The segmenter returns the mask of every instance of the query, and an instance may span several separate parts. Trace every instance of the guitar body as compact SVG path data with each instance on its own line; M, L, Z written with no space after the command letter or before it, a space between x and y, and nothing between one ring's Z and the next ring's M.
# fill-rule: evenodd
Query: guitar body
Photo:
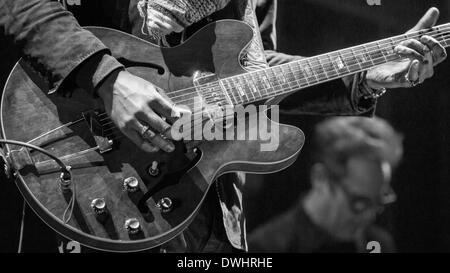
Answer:
M16 163L21 161L34 163L16 169L16 184L29 205L42 220L58 233L89 247L102 250L121 252L139 251L155 247L173 238L185 229L196 215L209 188L218 177L228 172L239 171L257 173L268 173L282 170L294 162L304 142L304 135L298 128L279 124L278 149L268 152L261 151L261 140L204 141L189 145L178 141L176 151L169 154L162 152L151 154L142 151L125 137L113 143L111 150L103 153L91 149L97 145L92 131L82 114L99 108L100 103L81 90L69 90L65 96L56 93L48 94L48 87L20 60L9 76L1 101L1 133L5 139L24 141L40 146L61 158L72 167L72 190L66 191L60 185L60 171L51 159L35 151L18 153L11 160ZM129 71L155 84L167 93L193 87L198 75L213 75L217 79L245 73L239 62L239 55L252 38L252 29L241 21L223 20L206 26L181 45L173 48L161 48L126 33L106 28L88 28L110 48L114 56L128 66ZM94 199L104 199L108 211L100 217L93 211L91 204ZM141 229L135 233L131 233L124 227L126 220L132 218L138 219ZM125 178L136 178L138 182L137 190L133 192L124 189ZM65 221L70 200L73 193L76 197L71 216ZM161 209L160 201L169 197L172 204L169 210ZM6 145L8 152L25 150L19 146ZM115 136L122 136L118 131Z

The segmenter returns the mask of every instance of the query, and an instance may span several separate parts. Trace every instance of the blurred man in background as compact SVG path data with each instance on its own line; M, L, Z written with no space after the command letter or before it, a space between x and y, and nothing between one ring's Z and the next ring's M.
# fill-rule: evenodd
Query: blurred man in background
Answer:
M402 139L388 123L380 118L350 117L338 117L329 119L317 125L315 131L315 162L310 173L312 188L294 207L252 232L249 237L249 251L268 252L363 252L367 250L389 252L395 251L390 234L373 225L377 215L387 205L395 201L396 196L390 184L392 170L398 163L402 155Z

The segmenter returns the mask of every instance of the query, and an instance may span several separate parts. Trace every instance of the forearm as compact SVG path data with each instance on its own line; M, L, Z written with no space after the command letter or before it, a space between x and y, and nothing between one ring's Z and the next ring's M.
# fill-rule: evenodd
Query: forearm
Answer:
M73 75L79 86L88 89L92 89L109 73L121 65L110 56L104 57L109 51L102 42L91 33L81 28L75 18L58 3L46 0L0 0L0 26L4 28L7 36L11 38L20 49L25 59L36 72L48 81L51 87L58 88L63 81L77 68L95 55L100 57L96 60L92 60L88 67L94 67L91 74L85 73L80 76ZM98 67L102 75L96 73Z

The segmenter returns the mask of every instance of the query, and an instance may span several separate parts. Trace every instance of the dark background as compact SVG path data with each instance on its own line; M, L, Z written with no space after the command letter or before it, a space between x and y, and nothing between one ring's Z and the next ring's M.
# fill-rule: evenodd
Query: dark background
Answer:
M435 69L435 77L412 89L401 89L391 90L379 100L376 115L386 119L405 136L404 146L405 152L403 161L394 174L393 185L399 200L380 217L379 222L394 236L399 252L450 252L450 185L449 181L450 151L450 99L449 90L450 60L447 60ZM437 6L441 12L439 23L450 22L450 1L400 0L392 1L380 0L381 5L370 6L366 0L279 0L277 29L278 33L278 50L286 53L309 56L387 37L402 33L410 29L430 6ZM305 116L282 116L279 121L299 126L306 133L307 141L299 158L291 167L279 173L263 176L250 176L247 186L246 196L247 222L249 231L294 204L300 194L308 189L308 170L310 162L310 149L308 140L312 127L323 117ZM22 205L22 199L13 182L1 176L0 193L0 252L17 252ZM31 211L27 211L24 234L23 251L28 252L45 252L56 251L53 234ZM0 87L4 83L11 68L17 59L13 46L0 34Z

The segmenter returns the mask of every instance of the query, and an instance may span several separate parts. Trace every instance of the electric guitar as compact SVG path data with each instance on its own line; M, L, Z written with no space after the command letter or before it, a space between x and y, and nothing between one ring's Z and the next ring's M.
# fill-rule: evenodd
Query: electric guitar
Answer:
M3 138L26 142L43 148L57 156L72 169L70 179L62 178L59 165L41 153L15 145L5 145L8 160L16 175L16 184L29 205L40 218L58 233L89 247L102 250L121 252L139 251L155 247L169 241L185 229L193 219L200 207L208 190L217 178L228 172L272 173L284 169L295 161L305 141L301 129L278 123L279 133L276 140L278 148L272 151L261 151L261 145L267 142L259 137L255 140L178 141L174 152L149 154L140 150L117 130L99 105L103 104L80 91L68 90L65 96L49 92L48 86L21 60L16 64L7 81L1 101L1 132ZM251 27L241 21L223 20L207 25L182 44L172 48L161 48L136 37L116 30L98 27L87 28L112 50L112 55L125 65L130 72L155 84L167 98L176 104L191 105L196 98L201 98L208 108L253 104L362 71L399 58L393 49L399 42L425 34L433 36L445 46L449 44L450 24L393 37L252 72L245 71L240 62L241 54L254 35ZM255 126L248 121L247 134Z

